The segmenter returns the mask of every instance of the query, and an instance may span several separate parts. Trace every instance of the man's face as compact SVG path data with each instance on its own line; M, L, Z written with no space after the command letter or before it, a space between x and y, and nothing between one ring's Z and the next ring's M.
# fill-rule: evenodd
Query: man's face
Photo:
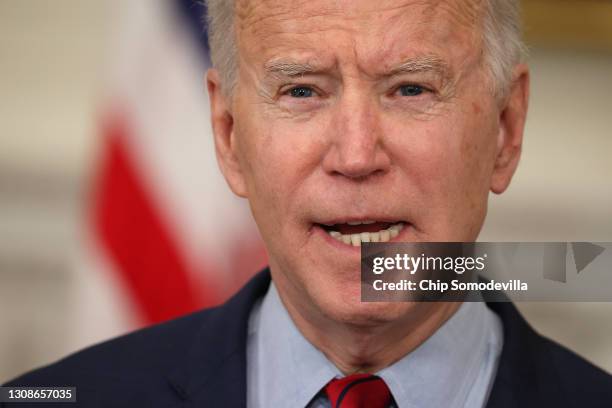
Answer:
M238 1L236 16L239 61L238 82L224 122L222 141L216 134L221 166L234 192L247 197L269 253L272 274L284 299L306 309L313 308L334 319L364 323L395 318L411 306L403 304L360 304L360 255L359 240L426 241L475 241L485 217L489 189L504 190L515 167L504 169L499 160L509 132L505 127L502 108L492 93L483 58L481 32L481 5L474 1L326 0L291 1L283 0ZM212 105L219 117L221 95L217 91Z

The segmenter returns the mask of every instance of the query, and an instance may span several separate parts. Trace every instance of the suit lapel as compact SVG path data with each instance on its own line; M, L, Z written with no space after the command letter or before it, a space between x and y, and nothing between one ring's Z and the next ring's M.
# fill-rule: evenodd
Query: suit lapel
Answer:
M270 280L270 272L266 269L258 274L244 287L226 303L219 307L211 310L204 320L190 348L186 353L184 360L179 361L175 369L168 378L171 386L183 401L184 407L246 407L246 356L248 323L250 312L255 302L265 294L269 286Z
M270 282L270 274L267 268L258 274L242 289L224 305L209 311L183 360L178 362L176 368L168 378L170 385L182 400L183 407L246 407L246 355L248 322L251 310L256 301L266 293ZM532 330L512 304L507 302L492 302L487 305L502 319L504 334L504 343L498 370L487 405L490 408L565 406L567 402L554 367L550 362L549 349L544 339Z
M502 319L504 334L504 343L498 366L498 370L487 406L489 408L563 406L567 406L568 403L550 355L550 347L545 340L532 329L516 309L512 303L506 302L488 303L488 306Z

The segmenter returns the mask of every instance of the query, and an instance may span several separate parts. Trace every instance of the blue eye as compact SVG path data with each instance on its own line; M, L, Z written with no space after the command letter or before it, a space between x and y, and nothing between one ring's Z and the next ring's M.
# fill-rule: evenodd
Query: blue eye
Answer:
M424 89L420 86L416 85L404 85L399 88L399 89L402 96L417 96L423 93Z
M295 98L305 98L312 97L313 93L312 89L308 87L297 87L290 90L290 95Z

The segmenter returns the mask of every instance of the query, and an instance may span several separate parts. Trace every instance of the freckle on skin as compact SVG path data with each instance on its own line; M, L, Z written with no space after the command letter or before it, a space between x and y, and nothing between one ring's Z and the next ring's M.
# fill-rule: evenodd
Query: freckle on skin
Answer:
M475 114L480 114L482 112L482 108L480 107L478 103L474 102L472 102L472 104L473 110Z

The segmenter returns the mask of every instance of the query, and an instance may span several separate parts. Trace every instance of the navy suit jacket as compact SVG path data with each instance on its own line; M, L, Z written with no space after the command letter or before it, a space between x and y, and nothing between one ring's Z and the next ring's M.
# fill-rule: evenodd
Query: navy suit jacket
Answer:
M49 406L86 407L246 407L246 349L248 318L254 303L265 294L270 282L269 270L265 270L256 276L232 298L220 307L208 309L111 340L76 353L58 362L26 374L5 384L15 386L77 386L77 403L52 404L24 403L0 405L4 407L45 407ZM535 333L511 303L492 303L488 306L502 319L504 334L504 343L498 370L487 406L494 408L519 407L612 407L612 377L566 349Z

